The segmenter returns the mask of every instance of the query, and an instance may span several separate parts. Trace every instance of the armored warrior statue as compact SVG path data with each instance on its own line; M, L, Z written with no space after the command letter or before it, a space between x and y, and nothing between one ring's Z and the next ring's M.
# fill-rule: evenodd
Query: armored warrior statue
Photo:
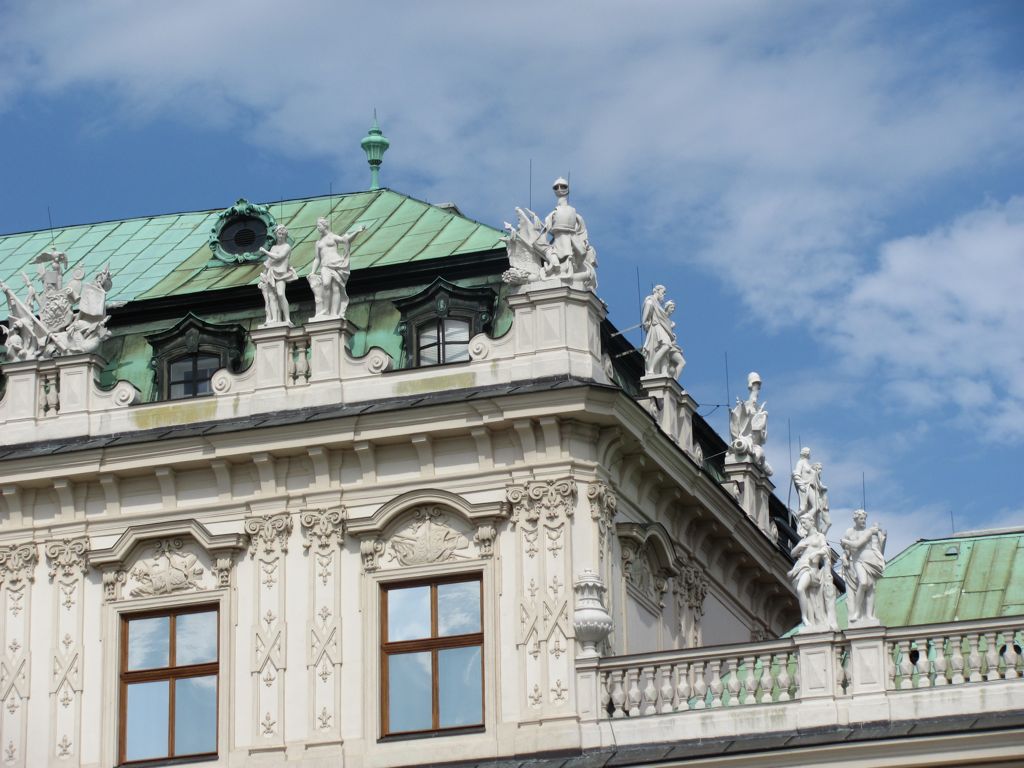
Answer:
M84 270L79 267L72 271L70 282L64 283L64 271L69 263L65 253L54 250L45 252L35 258L42 289L41 297L25 273L21 275L29 289L25 302L20 300L9 286L0 281L0 288L7 299L9 310L5 343L7 361L57 357L62 355L94 352L110 334L106 327L106 295L112 285L111 273L106 265L91 283L83 284Z
M264 269L260 276L259 285L264 296L266 319L263 327L282 324L290 325L290 311L285 292L286 284L299 278L289 262L291 246L288 242L288 231L284 225L278 225L274 230L276 242L269 250L261 247L260 252L265 255Z
M748 397L746 401L742 401L737 398L737 403L730 413L730 429L731 441L726 460L733 463L743 461L748 457L769 476L773 473L770 465L765 461L764 446L767 435L767 418L766 403L757 404L762 382L758 373L752 371L748 376Z
M596 290L596 252L590 244L585 222L568 200L569 186L565 179L559 178L552 185L558 200L555 209L542 221L532 210L516 208L518 223L516 227L506 222L505 227L509 234L506 239L510 268L502 275L505 282L515 284L534 282L553 277L569 280L579 280L585 289Z
M350 263L351 242L357 235L365 230L364 225L343 235L339 235L331 231L328 219L319 218L316 225L320 236L316 243L316 252L308 278L315 300L315 314L313 319L344 318L350 300L347 293L347 283L351 272Z
M646 333L642 351L646 366L646 375L658 375L662 374L677 378L686 364L678 344L674 330L675 324L670 317L676 305L671 300L663 304L666 290L663 285L656 285L651 294L644 301L641 321Z
M874 523L870 528L866 526L867 513L862 508L853 512L854 525L846 531L841 541L843 551L843 576L848 588L849 625L877 625L879 621L874 612L875 588L885 569L884 551L887 534Z

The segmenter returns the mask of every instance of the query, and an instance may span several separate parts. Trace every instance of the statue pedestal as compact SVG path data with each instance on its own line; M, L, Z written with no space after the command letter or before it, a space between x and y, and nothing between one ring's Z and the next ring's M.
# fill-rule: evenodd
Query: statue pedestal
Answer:
M765 533L770 535L769 498L775 487L764 470L752 461L730 461L732 454L726 456L724 467L724 474L727 482L733 483L736 489L738 502L746 513Z
M697 403L683 388L676 379L664 374L643 376L639 382L647 396L647 400L651 411L662 430L685 451L692 457L694 456L693 429L693 415L697 408Z
M344 351L352 334L344 317L320 320L309 320L303 327L309 341L309 382L318 382L342 378L342 362L345 356Z
M250 336L255 346L254 364L255 370L255 386L256 390L282 389L286 386L288 370L288 356L292 350L289 341L290 326L285 325L276 325L256 329L250 332Z

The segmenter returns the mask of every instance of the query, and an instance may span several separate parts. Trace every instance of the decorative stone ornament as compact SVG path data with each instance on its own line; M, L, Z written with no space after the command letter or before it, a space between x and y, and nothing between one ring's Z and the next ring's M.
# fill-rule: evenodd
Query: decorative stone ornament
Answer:
M21 273L27 289L26 300L20 300L9 286L0 281L0 287L7 299L9 315L5 328L0 326L5 334L5 360L9 362L53 358L75 354L90 354L96 352L102 342L111 335L107 329L106 296L113 284L108 265L104 266L91 283L83 283L84 271L80 266L74 269L68 282L64 283L64 272L68 265L68 256L64 253L53 250L42 253L32 261L37 264L41 291L37 290L25 272Z
M582 647L578 658L590 658L599 656L598 647L609 635L613 627L613 620L603 604L603 598L606 588L597 573L589 569L585 569L573 584L576 600L574 615L574 626L577 639Z
M800 532L802 537L790 552L796 561L788 574L798 597L803 625L801 632L838 631L835 609L835 591L831 566L831 552L824 534L815 527L813 518L806 516L800 519Z
M730 413L730 429L731 441L726 458L726 463L752 462L769 476L773 473L770 465L765 461L764 446L767 435L767 424L768 416L765 403L757 404L762 384L761 377L754 371L748 375L748 397L745 402L737 398L737 403Z
M211 230L208 245L215 259L229 264L236 264L258 261L261 257L261 250L272 246L274 242L273 232L276 222L268 206L251 203L241 197L236 203L219 214Z
M822 481L822 463L811 463L810 458L811 452L809 448L805 447L800 450L800 458L794 467L792 475L793 482L798 492L799 506L797 514L798 518L811 517L815 528L826 535L831 525L829 512L828 489Z
M676 304L672 301L665 302L666 286L656 285L651 293L643 302L641 323L645 331L645 336L642 351L645 362L646 375L667 375L675 379L679 377L685 365L685 361L674 331L675 323L670 319Z
M265 322L261 327L276 325L291 325L289 307L285 292L286 284L297 280L298 276L289 261L292 247L289 242L288 229L283 225L279 225L274 228L275 244L268 249L260 247L259 252L265 256L264 267L259 279L259 286L265 302Z
M351 244L355 237L367 228L363 225L341 236L331 231L327 218L319 218L316 226L320 236L315 245L315 256L307 279L314 295L315 313L313 320L318 320L345 317L349 301L347 286L351 271L350 262Z
M502 276L507 284L521 285L553 278L580 283L584 289L593 291L597 289L596 267L596 251L590 243L584 220L568 202L569 186L565 179L559 178L552 185L558 202L555 208L542 222L537 214L528 209L516 208L518 223L516 227L506 222L505 227L509 234L506 241L510 267Z
M878 626L880 622L874 612L875 589L877 582L883 575L885 564L884 551L887 535L886 531L879 528L877 524L866 527L867 512L861 508L853 512L853 526L846 531L841 541L844 552L842 559L842 570L848 593L847 601L849 626Z

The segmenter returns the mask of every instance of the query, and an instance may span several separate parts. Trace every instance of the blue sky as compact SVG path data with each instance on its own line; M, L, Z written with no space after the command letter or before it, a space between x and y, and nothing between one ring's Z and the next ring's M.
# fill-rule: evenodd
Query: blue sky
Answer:
M392 147L384 158L383 181L394 189L432 202L455 201L466 214L499 227L532 195L534 209L547 211L553 177L571 173L574 205L586 216L599 259L600 294L620 328L638 322L637 272L642 295L660 281L676 301L680 336L688 363L681 380L723 432L727 353L731 399L742 394L746 371L760 371L770 415L769 455L783 499L790 465L788 429L824 463L835 515L843 524L860 501L863 472L870 515L890 530L892 552L918 537L948 534L952 509L957 530L1024 524L1017 468L1024 441L1024 106L1024 5L1019 2L727 2L396 3L346 8L335 2L139 3L125 1L64 5L10 2L0 5L0 233L46 228L48 206L57 225L228 206L240 197L263 201L367 188L369 175L359 145L375 106Z

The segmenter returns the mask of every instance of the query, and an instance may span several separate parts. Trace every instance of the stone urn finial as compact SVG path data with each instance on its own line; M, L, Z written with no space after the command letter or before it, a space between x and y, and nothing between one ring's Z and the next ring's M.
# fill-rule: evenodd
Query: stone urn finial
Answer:
M609 634L613 627L613 620L603 604L602 596L606 589L601 579L595 571L586 568L573 584L576 597L576 607L574 613L574 625L576 636L582 647L579 658L591 658L599 656L597 647Z

